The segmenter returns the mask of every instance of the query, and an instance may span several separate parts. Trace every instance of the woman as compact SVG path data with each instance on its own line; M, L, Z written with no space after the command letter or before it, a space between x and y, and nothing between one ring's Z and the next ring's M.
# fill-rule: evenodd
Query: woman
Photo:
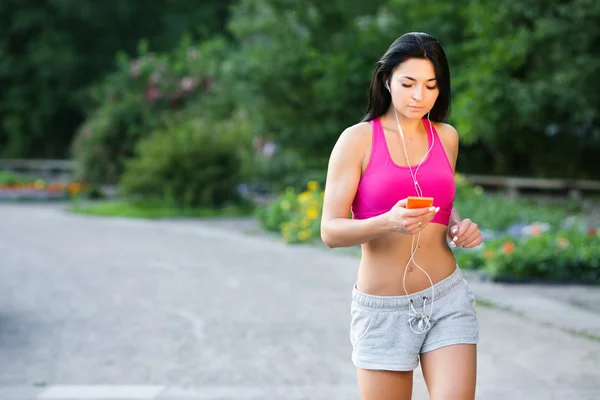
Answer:
M376 65L371 82L368 109L363 121L343 131L332 151L328 168L321 226L323 242L330 248L361 245L362 253L357 280L352 292L350 337L353 348L352 359L358 370L358 380L362 400L411 399L413 372L420 362L431 399L474 399L476 384L476 345L478 341L478 324L475 311L475 298L456 263L450 247L475 247L483 241L477 225L468 219L460 220L453 206L455 192L454 173L458 151L458 134L452 126L444 123L450 109L450 74L444 50L436 39L425 33L408 33L397 39ZM433 197L433 206L428 208L407 208L408 196Z

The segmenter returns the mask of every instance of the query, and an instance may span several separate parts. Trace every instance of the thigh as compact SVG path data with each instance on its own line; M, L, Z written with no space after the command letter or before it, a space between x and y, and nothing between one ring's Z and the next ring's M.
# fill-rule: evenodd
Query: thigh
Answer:
M412 395L413 381L413 371L380 371L358 368L358 383L360 391L361 400L410 400Z
M421 365L424 377L430 396L430 400L473 400L475 396L477 361L477 346L474 344L459 344L443 347L421 355Z

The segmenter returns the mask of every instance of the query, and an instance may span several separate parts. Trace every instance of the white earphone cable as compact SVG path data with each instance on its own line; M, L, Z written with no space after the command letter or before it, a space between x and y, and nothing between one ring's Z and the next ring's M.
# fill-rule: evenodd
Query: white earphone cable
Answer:
M429 316L417 313L411 299L409 305L409 314L411 317L409 320L409 326L414 333L421 334L427 331L431 325L431 319L433 311L434 294L433 281L427 272L419 266L414 257L418 248L418 244L420 239L420 230L416 236L416 244L415 241L415 235L412 236L411 253L409 260L404 270L403 285L405 293L408 297L408 292L406 288L406 273L411 262L427 275L432 288L430 311ZM432 127L428 112L427 117L429 124L429 131L427 135L431 134L432 142L428 150L423 158L419 163L414 173L410 164L408 157L405 140L395 107L393 107L400 135L402 138L404 152L409 170L411 175L417 196L424 197L417 179L417 174L420 167L427 158L433 147L435 139L435 135L433 135ZM412 324L415 320L419 320L418 324L419 332L413 329ZM423 306L424 311L427 299L425 296Z

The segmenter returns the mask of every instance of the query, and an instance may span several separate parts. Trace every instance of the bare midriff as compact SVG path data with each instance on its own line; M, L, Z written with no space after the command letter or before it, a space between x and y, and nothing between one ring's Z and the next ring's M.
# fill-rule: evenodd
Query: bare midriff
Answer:
M456 268L456 261L446 239L447 226L442 224L430 223L421 231L417 249L413 258L419 266L427 272L426 274L413 263L410 259L413 236L399 233L392 233L386 234L362 245L362 255L358 270L357 289L364 293L383 296L399 296L413 293L432 287L427 273L434 284L442 280L454 272ZM403 277L406 277L406 293L403 284ZM417 234L414 239L416 245ZM404 274L406 267L408 271Z

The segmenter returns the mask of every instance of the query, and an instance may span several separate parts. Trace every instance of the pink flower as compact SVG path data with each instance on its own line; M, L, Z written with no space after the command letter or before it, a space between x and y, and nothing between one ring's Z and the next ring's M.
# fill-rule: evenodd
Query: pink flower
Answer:
M151 87L146 93L146 97L147 99L152 101L158 99L162 97L162 94L159 89L155 87Z

